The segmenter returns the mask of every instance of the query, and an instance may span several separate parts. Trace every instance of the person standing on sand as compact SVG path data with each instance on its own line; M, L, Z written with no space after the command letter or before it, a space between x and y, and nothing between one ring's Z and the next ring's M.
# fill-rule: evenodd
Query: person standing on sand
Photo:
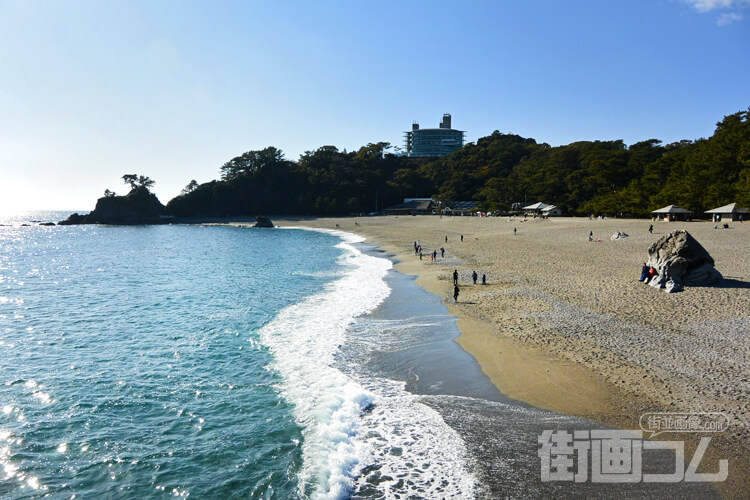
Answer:
M460 240L462 243L464 239L463 235L460 235Z
M449 242L448 241L448 238L446 234L445 239L445 243Z
M476 285L478 277L478 275L476 271L472 271L474 272L472 274L473 284Z
M517 233L517 229L518 228L514 227L514 237Z
M458 274L457 270L454 270L453 275L453 279L454 285L457 285L458 283Z
M456 285L454 285L453 295L454 299L454 303L457 303L457 301L459 294L460 291L458 286Z
M593 241L593 231L590 231L588 238L588 241L591 242Z
M482 278L482 285L486 285L487 284L486 281L486 274L483 273Z
M419 252L419 257L420 261L422 260L423 256L421 249Z
M441 254L441 258L444 258L445 252L444 246L440 248Z
M653 232L653 225L652 223L649 227L648 231L651 235Z

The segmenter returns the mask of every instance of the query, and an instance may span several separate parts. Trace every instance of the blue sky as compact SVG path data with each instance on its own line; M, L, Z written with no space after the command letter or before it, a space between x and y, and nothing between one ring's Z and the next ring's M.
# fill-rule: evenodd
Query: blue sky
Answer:
M124 195L123 173L145 174L156 180L155 191L165 204L192 179L204 182L217 178L221 164L242 152L274 145L295 161L304 151L327 145L353 150L369 142L386 141L401 146L403 133L416 120L424 127L437 126L444 112L453 114L453 126L466 131L469 142L499 130L557 145L583 140L622 139L628 144L654 137L669 142L710 136L721 117L750 107L750 0L490 1L266 1L0 1L0 212L16 209L91 209L106 187Z

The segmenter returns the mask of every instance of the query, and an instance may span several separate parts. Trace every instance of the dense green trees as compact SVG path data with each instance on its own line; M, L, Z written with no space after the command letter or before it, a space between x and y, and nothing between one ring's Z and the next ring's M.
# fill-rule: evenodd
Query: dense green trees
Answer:
M508 210L514 202L527 203L542 201L555 204L568 214L606 213L612 215L647 216L651 210L672 203L698 212L735 201L750 207L750 109L724 117L711 138L663 145L657 138L627 146L621 141L584 141L556 147L512 134L494 133L462 148L451 155L430 161L391 154L389 143L371 143L354 152L341 151L331 145L304 153L297 162L287 161L281 151L273 147L246 152L221 166L221 180L199 185L192 184L168 204L168 212L178 216L246 215L258 213L328 215L368 212L398 203L405 197L432 197L445 202L456 200L477 200L485 210Z

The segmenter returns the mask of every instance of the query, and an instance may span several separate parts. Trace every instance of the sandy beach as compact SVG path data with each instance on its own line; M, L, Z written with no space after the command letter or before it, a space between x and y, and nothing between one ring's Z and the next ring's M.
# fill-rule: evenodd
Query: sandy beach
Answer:
M750 223L730 223L730 229L715 229L711 222L654 222L654 234L648 234L649 220L590 220L583 218L524 219L420 216L275 220L281 226L321 227L358 233L397 257L399 271L420 276L416 283L443 297L463 334L457 341L476 358L482 369L504 394L539 407L628 429L637 429L640 416L646 411L725 412L730 418L730 429L713 440L704 462L730 457L730 479L719 487L728 497L741 497L749 491L746 456L750 449L750 273ZM689 287L682 293L668 294L637 282L649 245L667 231L686 229L710 252L725 280L720 287ZM460 294L458 304L452 304L452 269L459 270ZM487 275L487 285L472 285L471 274ZM630 234L625 240L611 241L609 236L618 230ZM423 261L414 255L414 240L424 248ZM602 241L588 242L589 230ZM434 263L428 255L435 248L439 254ZM440 257L440 246L446 249L445 259ZM685 434L671 437L684 440Z

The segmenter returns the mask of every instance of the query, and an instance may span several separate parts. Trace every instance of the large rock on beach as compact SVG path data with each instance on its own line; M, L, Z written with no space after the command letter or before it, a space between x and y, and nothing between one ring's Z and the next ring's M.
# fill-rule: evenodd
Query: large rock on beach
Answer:
M647 265L655 268L658 274L649 284L657 288L665 287L667 292L680 291L684 285L703 286L715 285L721 281L722 275L714 268L714 260L701 244L685 230L676 230L663 236L649 247L649 258Z
M272 221L268 217L264 216L257 216L255 225L252 227L271 228L275 227Z

